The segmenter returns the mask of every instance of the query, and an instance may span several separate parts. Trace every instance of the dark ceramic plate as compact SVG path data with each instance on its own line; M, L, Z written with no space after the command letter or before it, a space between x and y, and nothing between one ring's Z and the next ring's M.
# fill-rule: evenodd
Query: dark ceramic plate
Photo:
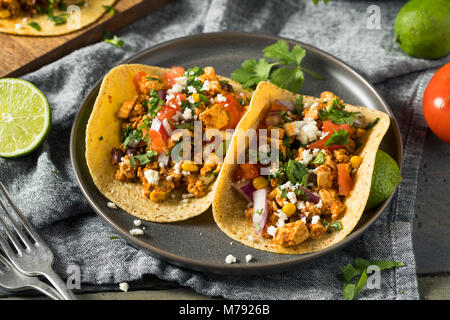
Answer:
M381 205L377 210L364 214L362 219L352 233L341 242L319 252L302 255L286 255L264 252L244 246L225 235L215 224L210 210L199 216L182 222L168 224L144 222L146 229L144 236L129 236L129 230L133 228L134 217L121 210L115 210L107 207L108 200L98 191L92 180L85 161L85 129L101 83L101 78L83 102L74 122L71 134L71 158L77 180L83 193L96 213L106 221L117 233L131 244L148 251L156 257L179 266L195 270L219 273L232 273L249 274L279 271L298 265L303 262L318 258L342 248L356 239L379 217L391 198ZM218 74L228 77L245 59L261 57L261 49L282 38L266 35L230 32L195 35L170 41L148 49L123 62L126 63L137 63L165 67L179 65L186 68L194 66L214 66ZM325 77L322 81L307 75L302 90L304 94L317 96L326 89L336 93L349 104L358 105L383 111L391 116L391 126L382 143L382 149L389 153L401 167L402 161L402 145L398 126L393 114L386 102L372 85L354 70L336 58L318 49L303 43L286 39L291 45L300 44L307 51L303 66ZM235 264L225 264L225 257L232 253L239 261ZM245 257L249 253L255 258L249 263L245 263Z

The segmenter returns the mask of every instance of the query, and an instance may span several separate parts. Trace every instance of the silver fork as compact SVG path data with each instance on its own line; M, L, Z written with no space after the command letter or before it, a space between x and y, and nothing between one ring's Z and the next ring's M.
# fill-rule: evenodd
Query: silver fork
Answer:
M14 230L20 238L21 243L0 214L0 222L3 224L9 239L13 246L12 247L0 232L0 246L16 268L25 274L31 276L41 275L47 278L64 299L69 300L76 299L74 294L70 291L62 280L53 270L51 266L54 258L52 251L37 233L32 226L18 208L7 191L2 182L0 182L0 190L8 201L22 223L22 227L28 232L28 237L22 229L17 223L1 198L0 199L0 205L7 214L12 222ZM30 241L30 237L34 242Z
M36 277L28 276L22 273L13 266L4 256L0 254L0 287L1 287L9 291L23 290L29 288L35 289L43 293L51 298L55 300L63 300L62 296L54 289L52 287L41 281Z

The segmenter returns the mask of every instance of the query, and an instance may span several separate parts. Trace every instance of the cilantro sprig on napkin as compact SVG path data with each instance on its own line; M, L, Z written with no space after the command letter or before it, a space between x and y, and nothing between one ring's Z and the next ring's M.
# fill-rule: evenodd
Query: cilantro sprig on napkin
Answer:
M404 266L403 262L388 261L380 260L368 260L361 258L356 258L354 265L350 263L340 268L345 282L344 283L342 291L343 297L348 300L352 300L360 293L368 279L367 268L371 265L375 265L379 267L380 271L398 267ZM360 275L360 277L357 283L351 283L352 279Z
M306 54L305 50L301 46L296 45L290 50L289 45L284 39L277 42L267 47L262 50L265 58L245 60L241 65L241 69L236 69L231 75L232 79L242 84L244 88L255 88L259 82L269 80L274 84L282 88L295 92L299 91L304 81L304 71L322 80L322 77L311 71L301 66L301 63Z

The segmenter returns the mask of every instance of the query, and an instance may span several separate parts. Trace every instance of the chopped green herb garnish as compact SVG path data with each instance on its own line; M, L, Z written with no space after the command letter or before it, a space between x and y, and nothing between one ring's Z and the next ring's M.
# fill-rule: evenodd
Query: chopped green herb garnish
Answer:
M159 78L153 77L146 77L147 80L152 81L157 81L161 83L161 80Z
M347 145L349 142L349 133L347 130L341 129L342 130L335 131L325 143L325 146L336 145Z
M340 103L336 97L330 106L326 109L322 109L320 113L320 117L322 121L329 120L336 124L342 125L343 124L353 125L354 121L355 121L357 112L350 112L343 110L344 106L340 104Z
M315 164L323 164L325 160L324 158L324 154L323 154L322 150L320 150L317 155L315 159L314 159L312 163Z
M308 182L309 176L309 172L308 168L304 166L304 165L297 161L290 159L286 165L285 170L286 174L288 178L293 184L297 184L298 183L305 187L306 187Z
M342 229L342 225L340 221L337 221L330 224L330 226L331 230L336 231L338 231Z
M102 6L105 10L105 11L109 12L109 13L111 17L115 15L115 9L111 6L106 5L102 5Z
M61 25L66 23L68 15L64 13L57 16L52 15L48 15L48 19L54 22L55 25Z
M103 136L99 136L98 140L101 141L103 140Z
M149 101L147 114L152 118L155 118L157 114L165 102L159 96L157 91L153 89L151 90L150 91L150 96Z
M119 238L118 236L110 236L110 240L120 239Z
M344 282L342 293L344 298L348 300L353 300L361 291L367 281L367 268L371 265L375 265L379 267L380 271L383 270L404 266L403 262L388 261L378 260L368 260L360 258L356 258L354 266L350 263L340 268L345 282ZM350 283L351 280L358 275L362 275L358 281L357 284Z
M365 128L363 129L367 130L373 127L379 122L380 118L378 116L375 120L367 124Z
M38 31L41 31L40 25L36 22L32 21L33 22L29 22L28 25Z
M263 209L258 209L260 210L256 210L255 213L255 214L262 215L263 213Z
M123 141L124 148L125 147L127 147L130 142L133 141L139 141L143 140L143 134L141 130L139 129L137 129L133 130L129 129L128 130L129 126L126 130L128 134L127 135ZM125 133L123 133L122 136L123 139Z
M190 122L185 122L187 123L181 123L173 125L178 129L188 129L192 131L194 130L194 124Z
M106 31L105 32L103 39L104 42L111 44L117 47L122 48L125 42L123 40L119 40L117 36L116 35L112 36L112 35L110 32Z
M144 166L152 160L158 153L155 151L151 150L147 152L147 153L134 156L130 158L130 163L134 169L136 165L136 160L139 160L139 164L140 166Z

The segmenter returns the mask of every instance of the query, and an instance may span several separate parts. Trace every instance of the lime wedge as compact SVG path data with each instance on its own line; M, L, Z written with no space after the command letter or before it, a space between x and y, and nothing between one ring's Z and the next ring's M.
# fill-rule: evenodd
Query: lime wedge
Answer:
M31 83L25 80L9 78L0 79L0 157L18 157L30 153L40 145L47 135L50 129L51 117L50 107L46 98L40 90Z

